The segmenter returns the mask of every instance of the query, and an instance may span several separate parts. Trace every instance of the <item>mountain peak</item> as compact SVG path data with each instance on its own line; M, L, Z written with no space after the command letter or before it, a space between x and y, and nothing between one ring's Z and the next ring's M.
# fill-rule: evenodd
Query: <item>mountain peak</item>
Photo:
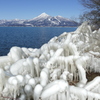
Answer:
M49 15L44 12L44 13L41 14L37 17L48 17Z
M62 19L62 16L58 15L58 16L55 17L61 17Z
M45 19L51 16L49 15L44 12L45 13L43 13L36 17L31 20L36 20Z

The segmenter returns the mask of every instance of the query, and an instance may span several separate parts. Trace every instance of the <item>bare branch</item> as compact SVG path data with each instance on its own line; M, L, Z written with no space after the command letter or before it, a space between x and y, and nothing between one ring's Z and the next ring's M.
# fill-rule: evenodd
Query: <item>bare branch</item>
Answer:
M89 9L88 12L84 12L83 15L80 16L80 20L86 21L87 20L88 20L95 24L99 25L100 28L100 0L79 0L79 1L82 5L88 9Z

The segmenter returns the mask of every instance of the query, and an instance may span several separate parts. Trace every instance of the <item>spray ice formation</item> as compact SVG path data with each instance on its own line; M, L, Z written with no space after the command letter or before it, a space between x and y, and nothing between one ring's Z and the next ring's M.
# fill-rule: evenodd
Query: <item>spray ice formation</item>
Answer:
M100 76L97 77L92 80L93 81L87 82L86 72L96 72L100 73L100 29L98 30L92 31L91 26L90 26L85 22L75 31L70 33L64 32L64 33L57 37L52 38L49 42L45 44L39 49L28 48L12 47L9 52L7 56L1 56L0 59L0 100L31 100L31 99L36 100L100 100ZM74 81L78 82L74 85L70 85L69 83Z

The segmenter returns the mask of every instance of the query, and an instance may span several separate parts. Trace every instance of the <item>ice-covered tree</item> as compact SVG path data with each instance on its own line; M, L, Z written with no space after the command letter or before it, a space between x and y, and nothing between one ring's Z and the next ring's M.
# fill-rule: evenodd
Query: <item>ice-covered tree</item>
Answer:
M81 21L85 21L88 20L92 23L98 26L99 29L100 25L100 0L79 0L80 3L86 8L87 8L85 12L84 11L83 15L80 15L80 17Z

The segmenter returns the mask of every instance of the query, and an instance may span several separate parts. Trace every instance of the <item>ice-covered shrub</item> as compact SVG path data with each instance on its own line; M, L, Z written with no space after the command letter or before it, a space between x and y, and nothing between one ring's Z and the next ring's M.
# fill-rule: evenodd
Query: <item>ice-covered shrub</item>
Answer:
M92 32L91 25L90 27L87 23L83 23L76 31L68 33L66 32L57 37L52 38L49 42L45 44L39 49L28 48L12 47L10 51L7 56L4 56L0 57L0 95L2 99L3 100L17 100L15 99L22 100L32 100L30 99L37 100L100 100L100 76L97 77L90 82L88 84L88 80L86 76L86 72L96 72L100 73L100 40L99 42L100 36L100 29ZM74 82L74 85L69 84Z

